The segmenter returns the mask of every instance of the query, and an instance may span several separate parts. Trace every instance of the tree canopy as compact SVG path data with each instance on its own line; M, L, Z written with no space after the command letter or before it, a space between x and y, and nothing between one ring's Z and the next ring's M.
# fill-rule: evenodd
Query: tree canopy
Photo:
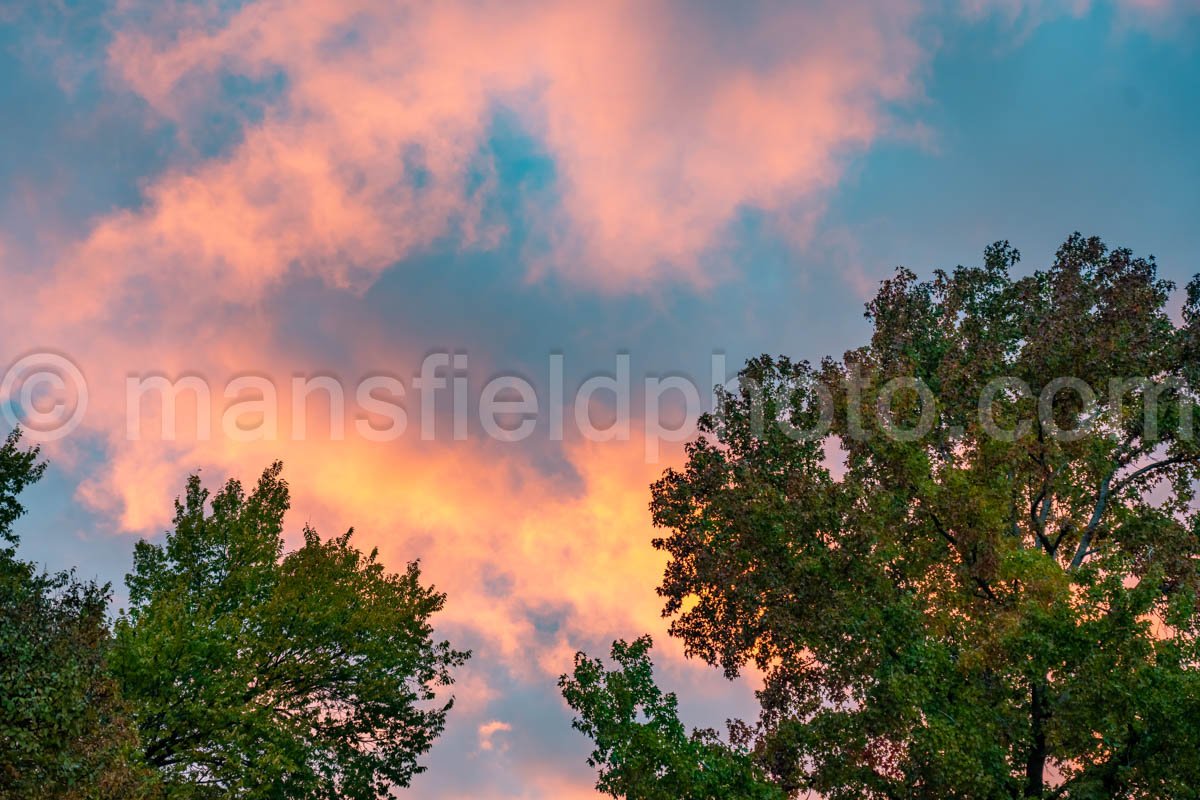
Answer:
M374 551L364 553L352 545L352 532L324 541L307 527L300 548L284 553L284 516L289 506L289 490L276 463L249 494L233 479L212 497L196 476L190 479L164 544L138 543L129 584L129 608L117 621L113 670L133 705L147 762L162 772L171 798L385 798L423 769L418 762L441 731L451 702L437 699L438 689L452 683L450 671L469 656L433 639L430 617L443 606L445 596L422 584L416 562L399 574L388 573Z
M0 799L129 800L227 798L283 800L290 798L386 798L424 768L418 762L441 732L452 701L438 696L468 655L434 639L430 617L442 608L445 596L422 584L417 562L398 574L387 572L376 551L362 552L352 544L352 531L325 541L305 527L300 547L286 553L283 528L290 497L279 463L269 468L249 494L234 480L211 497L194 475L177 505L174 526L161 546L142 541L135 547L133 572L128 576L129 606L109 629L109 587L76 580L72 573L45 574L17 557L13 523L25 513L18 495L45 472L36 449L23 449L15 432L0 447L0 768Z
M687 652L735 676L751 664L764 674L758 721L734 724L731 733L775 787L791 797L814 791L828 798L1124 798L1200 796L1200 612L1200 526L1195 483L1200 476L1196 402L1200 379L1200 277L1189 285L1177 318L1170 312L1174 286L1158 277L1155 262L1076 234L1063 244L1050 268L1014 277L1019 254L1004 242L987 249L983 266L941 271L925 282L903 268L883 284L866 311L874 331L868 344L817 365L763 356L747 363L736 391L722 392L716 413L705 416L684 468L667 472L652 488L651 514L665 533L653 543L670 557L659 593ZM625 782L620 766L645 758L646 743L626 724L620 744L602 740L622 699L614 695L601 704L572 703L598 747L602 789L631 798L659 796ZM704 760L692 752L692 769L703 775ZM583 657L584 678L597 669Z

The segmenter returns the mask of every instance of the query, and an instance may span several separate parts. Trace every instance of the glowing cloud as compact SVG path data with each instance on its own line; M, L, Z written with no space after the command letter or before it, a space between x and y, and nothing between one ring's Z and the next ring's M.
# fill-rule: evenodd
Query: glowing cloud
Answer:
M92 246L110 252L128 239L150 243L145 269L186 260L236 297L261 289L290 269L315 272L335 285L359 286L398 260L453 230L464 246L486 245L502 232L480 218L492 173L484 148L496 107L513 110L554 161L560 203L532 211L551 250L530 255L539 270L558 270L583 283L612 289L639 288L666 277L708 282L702 259L743 206L777 213L783 225L804 226L841 173L844 157L885 133L888 103L911 97L923 55L908 32L916 7L906 2L761 3L745 5L670 3L462 2L397 6L393 2L288 3L259 0L226 15L208 7L171 5L150 15L150 22L121 28L109 52L113 71L159 113L177 122L185 138L202 130L208 109L228 103L221 79L233 76L270 85L260 103L261 119L246 119L243 137L221 153L167 175L149 189L147 210L109 221L98 229Z

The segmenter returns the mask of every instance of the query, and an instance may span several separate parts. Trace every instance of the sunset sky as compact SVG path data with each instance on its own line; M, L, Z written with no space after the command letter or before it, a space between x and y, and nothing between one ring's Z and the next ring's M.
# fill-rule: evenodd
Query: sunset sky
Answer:
M805 3L323 0L0 0L0 380L25 356L67 358L86 380L86 409L69 435L44 444L52 466L21 526L23 556L112 582L119 606L135 540L163 535L186 474L249 480L281 458L294 493L292 541L307 521L329 536L352 526L396 568L420 557L427 578L450 596L438 632L476 653L455 687L457 706L408 798L592 798L587 741L575 732L554 683L579 648L600 655L614 638L653 633L664 684L677 688L688 724L721 727L727 717L753 713L754 675L731 684L667 639L655 590L665 561L650 545L649 484L681 455L678 441L648 441L647 379L688 378L708 405L717 353L732 376L746 357L765 352L815 359L859 345L868 331L861 306L899 263L920 273L978 262L985 244L1008 238L1033 270L1075 229L1157 257L1165 276L1181 281L1200 270L1200 8L1199 0L945 0L821 0ZM294 376L333 378L352 402L363 378L386 375L406 386L407 432L382 442L360 435L350 408L345 438L330 436L333 408L316 396L299 436L289 391ZM159 408L148 402L130 437L126 381L151 375L200 377L212 389L212 435L197 435L196 404L181 403L174 441L161 438ZM615 373L627 353L632 386L627 435L601 442L579 430L574 393L588 378ZM533 433L516 442L487 434L474 410L484 384L496 376L521 377L537 390ZM220 425L230 382L248 376L275 382L281 395L278 431L257 441L235 441ZM421 437L421 398L413 389L427 354L465 354L469 421L458 437L451 389L434 393L431 437ZM679 392L664 393L658 421L687 433L692 411ZM624 412L601 390L588 408L596 429ZM0 394L7 419L24 419L17 377ZM562 363L562 396L553 390L553 364Z

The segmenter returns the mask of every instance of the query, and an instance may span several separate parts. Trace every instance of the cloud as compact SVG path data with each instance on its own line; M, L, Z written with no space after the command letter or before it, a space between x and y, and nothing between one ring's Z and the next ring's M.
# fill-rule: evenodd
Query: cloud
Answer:
M212 109L230 106L228 78L266 85L256 119L246 119L242 136L221 153L166 175L148 189L147 209L111 220L95 234L97 248L119 248L124 240L150 241L145 268L187 260L230 296L252 296L291 270L311 272L338 286L362 286L394 262L452 233L464 247L486 246L504 231L482 219L494 175L485 153L492 117L498 106L514 112L555 163L557 201L532 213L549 249L528 254L539 272L556 271L585 285L614 290L639 289L670 278L705 285L714 278L704 260L743 207L779 214L781 224L806 225L842 172L846 158L887 133L888 105L914 96L923 55L909 30L917 9L910 2L690 3L461 2L402 5L372 0L334 4L257 0L226 14L215 6L174 4L120 28L109 52L113 74L188 136L200 135Z
M482 724L478 726L479 749L483 751L492 751L497 745L493 738L499 733L506 733L512 731L512 726L505 722L493 720Z

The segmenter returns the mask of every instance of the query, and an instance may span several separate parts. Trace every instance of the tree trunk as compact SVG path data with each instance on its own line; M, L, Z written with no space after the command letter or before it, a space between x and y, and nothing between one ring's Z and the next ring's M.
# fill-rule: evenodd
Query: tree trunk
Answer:
M1044 723L1047 715L1047 688L1044 680L1034 682L1031 691L1031 742L1026 764L1026 782L1024 798L1043 798L1045 785L1044 780L1045 763L1047 755Z

